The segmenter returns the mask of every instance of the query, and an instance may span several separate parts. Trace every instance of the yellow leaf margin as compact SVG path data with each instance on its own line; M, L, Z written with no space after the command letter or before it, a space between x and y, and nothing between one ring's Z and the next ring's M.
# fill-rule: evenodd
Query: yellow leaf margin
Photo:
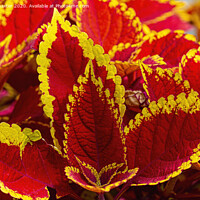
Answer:
M32 131L31 129L27 128L23 129L23 131L20 129L22 128L15 124L10 125L4 122L3 122L1 123L0 124L0 143L6 144L9 146L18 146L20 150L20 157L22 158L23 153L24 149L27 144L28 143L32 144L32 142L40 140L42 138L40 133L38 130ZM3 193L10 194L12 197L25 200L32 200L33 198L27 195L24 195L20 194L13 190L8 188L1 180L0 182L0 188ZM48 200L50 196L50 195L48 190L46 186L45 188L48 195L48 196L43 198L39 197L35 199L37 200Z
M94 42L88 38L87 34L83 32L80 32L77 26L71 25L69 21L65 21L55 8L51 23L47 28L47 32L43 38L44 41L40 43L39 48L39 54L36 59L38 66L39 80L41 81L40 88L43 93L41 99L44 105L44 111L47 116L51 118L51 134L54 141L54 145L56 146L60 153L62 148L55 136L55 130L52 125L54 121L53 116L54 109L53 106L53 102L55 99L55 97L49 94L49 83L47 74L48 70L51 66L51 60L47 58L48 53L48 49L51 49L53 41L56 41L56 35L58 27L57 24L60 24L62 29L67 32L73 37L77 37L79 41L79 45L83 50L83 56L90 59L88 63L95 59L99 67L105 66L108 73L107 75L107 79L112 79L116 85L115 92L115 100L119 105L122 114L125 112L125 105L123 104L123 100L119 99L123 98L120 92L124 90L124 88L121 84L121 77L116 75L117 72L115 66L110 64L110 59L108 55L104 53L103 48L99 45L94 45Z
M183 112L191 114L195 114L196 112L200 112L200 103L199 94L195 91L192 90L187 96L187 98L185 93L181 93L177 96L176 100L173 95L169 95L166 99L162 97L157 101L159 102L152 101L149 106L149 108L144 108L141 113L137 114L135 118L135 120L130 120L129 124L125 127L124 132L126 137L133 130L139 128L143 120L148 121L160 114L173 113L173 111L176 115L178 110L182 110ZM184 162L179 166L177 170L167 176L166 179L156 182L149 183L149 185L155 185L159 183L165 182L171 178L178 176L182 171L190 168L192 163L197 163L200 159L200 142L194 150L193 148L193 153L188 161ZM145 183L141 184L133 184L133 186L137 185L148 185Z

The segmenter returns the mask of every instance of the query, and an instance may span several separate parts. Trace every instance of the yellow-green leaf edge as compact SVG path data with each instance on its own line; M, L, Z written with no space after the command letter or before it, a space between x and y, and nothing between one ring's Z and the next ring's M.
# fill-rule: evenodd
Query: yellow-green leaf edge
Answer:
M116 84L115 99L119 105L121 116L124 114L126 108L125 107L123 98L124 98L122 93L121 95L121 91L124 91L124 87L121 84L121 77L116 75L117 71L114 65L110 65L110 59L108 55L104 53L103 48L99 45L94 45L94 42L88 38L87 34L79 31L78 27L74 25L71 26L70 21L65 21L55 8L51 23L47 26L47 32L43 38L44 41L40 43L39 48L39 54L36 59L38 66L39 80L41 81L40 85L40 89L43 93L41 99L44 105L43 109L46 115L51 118L51 134L56 148L61 154L61 146L55 136L55 130L52 125L54 121L53 116L54 109L53 104L55 97L49 94L49 85L47 72L51 65L51 60L47 58L48 50L52 47L52 43L57 40L56 39L57 27L57 23L59 23L61 27L64 31L69 33L73 37L77 37L79 41L79 45L83 50L83 56L89 58L91 60L95 59L99 67L106 66L106 70L108 71L108 79L113 79L114 83Z
M31 129L27 128L21 130L21 127L16 124L9 125L8 123L3 122L1 123L0 124L0 143L3 143L8 145L8 147L11 146L18 146L19 148L20 157L22 158L24 149L25 147L28 143L32 144L32 142L40 140L42 137L41 138L41 134L38 130L32 131ZM4 193L8 194L15 198L19 199L28 200L33 200L33 198L32 197L28 195L24 195L20 194L13 190L8 188L1 180L0 182L0 190ZM37 200L48 200L50 196L48 189L45 187L48 196L43 198L39 197L35 199Z
M153 101L150 103L148 108L144 108L141 113L137 114L134 120L130 120L129 124L124 128L124 132L125 136L127 136L131 130L138 129L143 120L148 121L153 117L154 117L160 114L171 113L175 111L173 110L182 110L183 112L193 114L193 113L200 112L200 101L199 94L195 91L191 90L191 91L186 97L186 93L180 93L176 98L172 95L168 95L167 99L161 97L157 102ZM199 143L196 148L193 149L193 153L188 161L182 163L177 170L170 174L164 179L157 182L153 182L148 184L149 185L156 185L163 182L167 181L171 178L173 178L177 176L182 173L182 171L190 168L192 164L198 162L200 159L200 143ZM145 183L141 184L132 184L132 186L148 185Z

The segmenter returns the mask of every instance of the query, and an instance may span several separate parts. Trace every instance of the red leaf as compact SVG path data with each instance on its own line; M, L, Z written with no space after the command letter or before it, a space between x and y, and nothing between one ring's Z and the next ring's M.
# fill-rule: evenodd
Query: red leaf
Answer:
M178 72L174 74L172 70L170 69L163 69L158 67L154 70L146 65L142 64L141 65L141 69L145 83L143 86L145 89L149 97L150 101L156 101L160 98L162 97L166 98L170 95L172 94L172 95L176 96L182 92L185 92L187 95L190 91L190 86L188 82L189 81L183 81L181 76Z
M153 34L145 37L143 42L141 42L135 45L126 44L124 45L119 45L114 48L110 52L111 57L113 62L117 68L118 72L122 77L127 75L128 82L128 87L126 82L125 84L126 88L130 88L130 85L134 83L141 75L140 70L135 70L135 66L139 66L138 61L142 62L150 66L154 69L156 69L156 67L160 67L164 69L166 68L170 68L174 71L177 71L180 62L183 55L190 49L199 47L197 41L196 43L194 37L190 35L186 35L181 31L170 32L169 30L165 30L158 33ZM173 56L176 55L176 57Z
M51 129L52 137L53 137L55 146L61 151L63 146L64 134L59 134L64 132L63 124L64 122L64 113L66 112L66 108L67 98L68 94L72 93L73 85L76 81L79 75L83 73L86 65L91 55L92 57L91 49L87 50L87 46L91 42L84 33L79 33L77 27L73 26L71 28L69 22L64 22L63 18L57 13L54 16L51 23L47 29L47 34L44 35L44 42L40 42L40 54L37 58L37 62L39 66L38 70L39 74L39 79L42 83L41 82L40 88L44 94L42 97L42 100L44 104L44 110L48 117L52 119L53 128ZM79 38L83 37L83 41L80 42ZM82 48L85 46L86 48Z
M4 61L4 57L1 61L0 59L0 77L1 75L0 84L0 89L1 89L3 85L6 81L11 73L15 70L16 66L20 65L18 64L24 61L26 57L29 52L28 52L24 53L24 54L17 57L18 58L13 59L10 61L6 63ZM1 62L2 60L2 64Z
M65 116L66 123L65 126L66 131L64 145L66 154L71 166L66 168L66 174L68 178L79 184L83 187L92 191L99 192L107 192L111 189L125 182L135 175L137 169L121 171L120 169L124 164L124 150L121 132L121 118L123 115L124 110L123 99L122 97L124 92L123 86L120 86L121 80L119 76L114 76L115 72L115 68L107 63L106 55L97 54L96 57L97 60L101 59L105 65L99 66L98 62L94 61L89 61L83 75L78 77L78 84L73 86L73 94L69 96L69 102L67 105L67 112ZM100 46L94 46L94 52L101 52ZM110 78L109 74L113 74ZM121 152L118 154L115 152Z
M199 125L198 121L200 117L199 104L199 98L197 92L191 92L186 99L186 93L179 94L175 100L173 95L168 96L167 100L160 98L157 103L155 102L151 102L148 109L144 107L142 114L138 114L129 124L125 129L126 137L127 155L128 165L131 169L138 166L139 170L136 176L132 181L135 185L142 184L156 184L167 180L180 174L182 170L190 168L192 162L193 163L198 162L200 153L199 148L200 140L199 129Z
M0 64L6 66L6 72L1 72L8 76L11 72L9 71L14 70L19 63L13 62L12 67L7 64L13 61L21 55L25 59L28 51L36 46L35 41L37 34L37 30L41 25L46 23L50 21L52 16L53 11L53 7L49 6L55 4L62 5L62 0L49 0L45 1L45 5L43 0L24 0L20 1L18 0L14 2L9 0L5 0L4 2L1 2L2 13L0 15L0 30L1 34L0 37L0 41L7 40L5 39L9 38L9 44L7 44L6 51L1 59ZM0 58L2 53L0 50ZM60 11L62 9L59 7Z
M1 134L0 141L1 152L0 159L1 163L0 168L1 191L8 193L12 196L18 198L26 199L27 198L34 199L38 198L45 199L49 197L48 191L46 187L48 186L56 189L59 196L69 194L70 190L67 180L64 175L64 167L66 164L65 160L50 146L45 143L41 138L40 131L35 131L33 132L29 129L24 129L22 132L20 127L14 124L11 126L5 123L0 123L0 130Z
M183 31L177 31L171 32L168 30L164 30L160 32L152 35L149 39L145 41L137 48L135 52L133 52L132 61L135 61L139 59L143 59L148 56L158 55L163 58L166 63L168 68L177 67L178 67L179 63L180 62L183 55L187 53L189 49L196 48L199 46L194 36L190 35L185 35Z
M87 0L87 4L90 8L85 8L80 5L84 5L84 1L78 0L79 6L76 10L76 14L77 24L82 31L86 32L91 39L97 44L100 44L104 49L107 54L111 50L113 46L122 43L130 43L132 44L141 41L146 32L149 28L144 29L143 25L140 23L139 18L135 15L135 11L131 8L128 9L125 4L120 4L116 2L113 2L109 0L104 1L96 0Z
M179 17L181 8L183 9L184 4L181 2L172 1L150 0L128 0L126 3L128 7L133 8L135 11L138 17L140 18L141 22L147 25L152 29L158 31L168 28L172 30L173 30L181 29L186 30L192 27L187 23L182 20L180 16Z
M34 87L39 85L38 75L37 70L36 55L32 54L31 54L27 56L27 58L23 61L21 62L16 66L14 68L11 72L11 74L9 71L9 76L7 80L8 83L16 90L20 93L24 92L25 91L30 87Z
M9 4L9 6L5 7L3 7L5 13L4 14L1 18L0 22L0 32L2 33L0 36L0 41L4 39L7 35L12 34L12 38L11 43L9 47L12 49L16 47L35 32L37 31L37 27L38 29L42 24L47 23L51 19L53 11L53 8L50 8L50 5L62 2L58 0L45 0L45 5L43 0L26 0L20 1L18 0L14 2L7 0L2 4L5 5ZM46 5L48 6L43 6ZM21 47L23 46L22 44Z
M176 6L177 3L177 5L181 3L178 3L167 1L164 2L160 0L153 1L153 0L146 1L148 0L128 0L126 3L128 6L134 8L134 9L139 17L140 17L141 21L145 23L146 22L157 18L161 16L165 13L167 13L173 10Z
M9 123L15 123L19 122L19 123L28 119L33 119L37 117L41 117L43 115L43 111L40 99L40 95L38 89L39 88L35 88L31 87L29 89L21 94L17 102L10 118L11 118Z
M169 29L174 31L175 30L186 30L194 28L187 22L184 22L182 18L180 18L182 17L176 14L175 14L171 16L170 16L165 19L161 21L160 20L153 22L155 20L151 20L153 21L147 24L150 29L153 30L160 31L165 29Z
M0 19L0 31L1 33L0 38L1 44L5 45L5 48L0 49L0 59L1 57L0 64L2 68L0 72L4 77L1 79L0 88L6 80L12 71L17 67L19 68L19 64L22 63L30 52L27 52L31 49L34 42L33 42L36 37L37 28L44 23L46 23L50 20L52 16L53 8L49 9L51 4L58 1L49 0L44 3L49 8L32 8L32 6L40 5L44 6L43 1L39 0L33 2L32 0L24 1L16 1L14 2L7 0L3 2L1 4L2 11Z
M191 49L187 54L183 56L179 67L179 70L185 80L188 80L192 88L197 91L200 92L199 79L200 70L199 66L200 60L200 53L199 48L197 49Z
M41 132L42 136L48 144L53 144L53 141L50 132L50 120L46 117L44 116L42 104L40 99L41 95L37 87L33 88L34 87L30 87L29 89L21 93L18 100L17 101L13 111L8 122L10 124L14 123L18 124L21 128L30 128L33 130L38 130Z
M111 51L109 53L111 60L114 61L118 60L121 61L128 61L132 54L136 49L139 44L135 44L131 45L128 43L124 45L122 45L120 44L113 47Z
M123 163L123 158L124 158L122 141L120 130L121 118L120 114L115 110L118 105L114 103L112 98L110 97L110 93L113 93L114 88L109 88L109 79L105 82L105 86L103 86L105 78L101 74L100 78L95 76L94 71L101 71L97 68L93 69L92 63L89 63L86 69L84 76L79 76L79 86L74 86L74 94L69 96L69 103L67 106L67 112L65 116L66 122L66 127L67 135L65 136L67 144L65 147L67 156L72 164L78 166L77 159L73 156L75 155L82 161L88 163L92 166L99 172L103 167L107 165L115 162L119 164ZM121 152L116 158L115 154L116 152ZM123 92L123 87L122 89L118 88ZM121 93L119 97L120 99Z
M112 48L113 49L109 51L109 54L111 58L111 63L114 64L117 69L117 74L124 78L124 79L128 79L128 85L131 85L137 78L141 76L141 74L138 62L132 62L130 59L133 52L137 49L137 45L131 45L128 43L124 45L117 45ZM127 84L125 83L122 84L126 87Z

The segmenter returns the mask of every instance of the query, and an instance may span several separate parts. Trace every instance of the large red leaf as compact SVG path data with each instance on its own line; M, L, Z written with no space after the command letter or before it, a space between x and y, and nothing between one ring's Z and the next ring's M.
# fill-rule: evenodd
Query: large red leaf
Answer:
M64 174L64 166L66 165L66 161L50 146L45 143L41 138L40 132L36 130L33 132L27 128L22 131L20 127L14 124L11 126L5 123L0 123L0 144L1 150L0 161L0 175L1 187L0 187L3 192L8 193L12 196L17 198L28 199L35 199L39 198L42 199L46 199L50 196L46 186L56 189L59 196L63 196L70 193L70 191L67 180Z
M82 31L86 32L91 39L97 44L100 44L104 49L107 54L111 50L113 46L122 43L132 43L130 44L136 43L142 40L143 36L149 31L147 27L145 29L136 15L134 10L131 8L127 8L126 3L119 4L116 0L115 2L110 0L103 1L99 0L90 0L86 1L78 0L79 5L76 10L76 14L77 24ZM85 8L80 5L86 5L90 8Z
M197 91L200 92L199 78L200 76L200 65L199 67L200 61L200 51L199 47L198 49L191 49L187 54L183 56L179 67L179 70L182 75L184 79L188 80L190 82L191 88L192 88Z
M105 78L103 73L98 73L100 71L107 70L102 67L98 70L98 66L93 67L92 62L88 62L84 75L78 77L78 86L74 85L73 89L75 94L69 96L69 102L67 105L67 112L65 116L66 122L66 128L67 134L65 138L67 142L67 147L65 144L65 151L71 163L73 164L77 163L77 159L73 156L75 155L82 161L89 163L99 171L106 165L114 162L113 160L118 163L123 163L123 147L120 129L123 112L121 115L116 109L118 106L110 95L115 89L115 87L109 87L110 82L109 79L104 82ZM123 86L121 89L119 84L115 86L119 91L115 91L115 95L119 94L119 103L123 101ZM122 152L118 156L118 158L115 157L115 152ZM101 74L99 78L96 74Z
M37 62L39 66L38 70L39 74L39 79L42 83L40 84L40 88L44 94L42 96L42 100L44 104L44 110L48 117L52 119L53 126L51 131L55 146L60 150L62 150L64 137L64 130L63 126L64 120L64 114L66 111L66 106L67 98L68 94L72 93L73 85L76 81L79 75L83 73L86 65L90 57L93 58L94 56L92 50L90 46L92 41L87 39L87 35L83 33L79 33L77 27L73 26L71 27L68 21L64 22L63 18L58 14L60 13L55 12L51 24L47 27L47 32L44 36L44 41L40 43L39 50L40 54L37 58Z
M138 17L140 18L141 22L147 25L153 30L160 31L167 28L174 30L181 29L186 30L191 27L190 25L182 20L181 17L180 9L182 8L183 9L184 4L181 2L174 1L168 0L164 1L160 0L127 0L126 2L127 6L134 9ZM183 11L182 14L184 14Z
M181 76L179 73L175 73L170 69L163 69L158 67L155 69L153 69L144 64L141 64L141 69L145 83L143 86L148 94L150 102L151 101L156 101L162 97L166 98L170 95L172 94L176 96L182 92L185 92L187 95L190 91L190 86L188 82L189 81L183 81Z
M65 152L69 160L71 166L66 168L66 176L87 189L97 192L107 192L111 189L125 182L134 176L137 170L129 170L121 171L120 169L124 164L125 155L122 153L124 152L123 139L121 129L121 125L124 109L122 104L123 100L124 88L120 84L120 77L114 76L115 70L114 66L101 67L90 61L87 65L84 75L78 77L78 85L74 85L73 89L74 91L73 95L69 95L69 102L67 105L67 112L65 116L66 121L65 126L66 131L64 144L65 148ZM116 85L115 87L111 84L112 80ZM114 98L112 97L111 93L114 93ZM113 74L110 78L109 74Z
M143 109L142 113L137 115L134 120L131 120L125 129L128 165L130 168L137 167L139 168L137 175L133 178L132 183L137 184L156 184L167 180L180 174L184 169L188 169L192 163L198 162L200 154L199 148L200 144L199 124L200 113L199 106L200 100L198 96L198 93L193 91L186 97L185 93L178 94L176 100L172 94L166 99L161 97L156 104L156 102L151 102L148 108Z

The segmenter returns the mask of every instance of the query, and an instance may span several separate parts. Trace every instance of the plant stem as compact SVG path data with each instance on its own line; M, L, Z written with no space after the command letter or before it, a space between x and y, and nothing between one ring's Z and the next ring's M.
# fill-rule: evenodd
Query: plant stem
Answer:
M115 200L119 200L122 195L130 188L128 187L124 187L126 188L122 188L122 190L118 193L114 199Z
M200 171L200 163L196 162L198 163L193 163L192 165L192 169L196 169L196 170Z
M105 200L104 195L104 193L99 193L98 200Z
M164 190L163 195L164 197L168 197L172 194L174 194L174 188L179 177L177 176L173 178L168 181Z
M113 196L109 193L105 193L105 196L107 200L113 200Z

